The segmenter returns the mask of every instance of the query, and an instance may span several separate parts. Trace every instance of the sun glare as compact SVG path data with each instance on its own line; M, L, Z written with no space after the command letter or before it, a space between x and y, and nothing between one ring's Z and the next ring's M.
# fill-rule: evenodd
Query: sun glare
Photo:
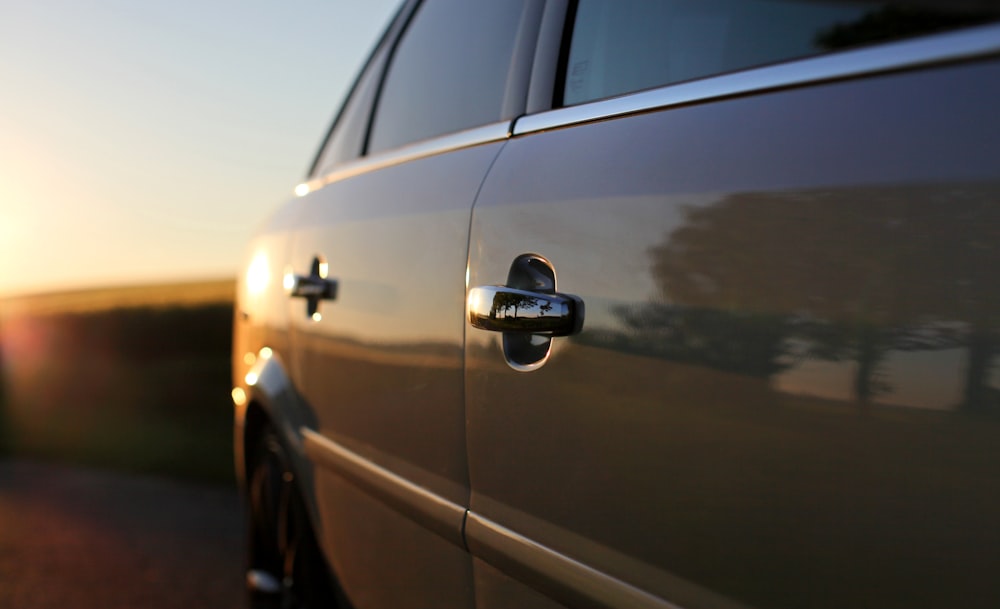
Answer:
M482 296L482 291L478 290L469 291L467 301L467 311L477 311L483 309Z
M266 289L268 285L270 277L269 263L265 253L259 252L253 258L246 272L246 283L248 291L252 295L257 295L263 293Z

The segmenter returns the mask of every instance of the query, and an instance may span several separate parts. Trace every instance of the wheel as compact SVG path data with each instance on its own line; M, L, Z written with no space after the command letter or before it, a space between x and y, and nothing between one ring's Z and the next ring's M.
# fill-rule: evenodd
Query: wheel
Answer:
M310 609L342 607L324 559L320 551L288 456L272 429L267 429L257 447L248 471L247 500L249 509L247 551L247 582L250 608L255 609Z

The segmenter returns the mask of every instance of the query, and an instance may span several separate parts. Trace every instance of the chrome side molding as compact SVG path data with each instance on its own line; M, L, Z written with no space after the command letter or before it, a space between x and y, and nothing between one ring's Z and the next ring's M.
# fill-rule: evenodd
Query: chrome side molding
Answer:
M534 541L487 518L417 485L310 429L304 427L300 429L307 456L318 465L340 476L402 514L504 572L521 579L556 601L570 606L641 609L682 609L679 605ZM252 571L246 575L249 588L266 594L281 584L265 573ZM744 609L742 605L699 591L698 598L717 609ZM675 576L662 574L672 585L689 593L692 585Z
M421 487L310 429L303 427L300 431L307 456L315 463L337 473L358 487L414 521L461 548L465 548L463 533L466 509L433 492Z

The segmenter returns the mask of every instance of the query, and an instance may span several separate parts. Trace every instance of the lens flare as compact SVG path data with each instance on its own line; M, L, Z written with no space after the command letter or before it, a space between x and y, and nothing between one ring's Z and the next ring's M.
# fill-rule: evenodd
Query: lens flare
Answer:
M264 293L269 283L270 277L270 273L269 264L267 256L264 252L258 252L253 258L246 272L246 283L248 291L252 295L258 295Z

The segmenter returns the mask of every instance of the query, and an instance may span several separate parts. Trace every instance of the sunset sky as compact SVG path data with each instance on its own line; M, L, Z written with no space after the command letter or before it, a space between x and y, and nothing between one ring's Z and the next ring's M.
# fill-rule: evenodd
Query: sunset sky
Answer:
M394 0L292 0L288 1L184 0L137 2L130 0L0 0L0 296L86 287L235 276L251 232L299 183L344 93L398 3Z

